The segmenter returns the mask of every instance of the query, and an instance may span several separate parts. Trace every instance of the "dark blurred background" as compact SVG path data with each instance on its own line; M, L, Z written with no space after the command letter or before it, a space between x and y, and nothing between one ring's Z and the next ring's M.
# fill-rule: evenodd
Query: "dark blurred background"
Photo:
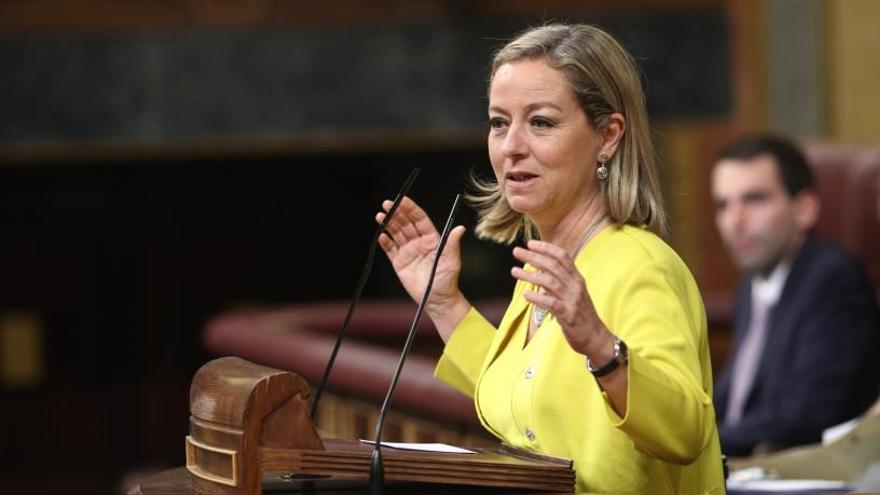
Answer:
M379 202L395 193L414 165L423 171L411 194L440 222L470 171L489 175L484 139L487 66L493 48L525 28L550 19L598 23L618 37L641 64L673 226L670 243L684 256L708 298L726 296L736 277L714 232L706 187L711 156L720 145L742 130L771 129L801 137L872 144L880 141L880 104L874 96L880 72L877 61L879 4L868 0L837 2L818 0L671 0L521 1L189 0L0 0L0 419L0 493L115 493L123 477L140 469L182 465L189 381L194 371L209 358L199 339L207 319L229 308L349 298L363 262ZM463 284L472 297L505 296L510 290L508 249L468 239ZM366 297L404 297L384 259L379 259ZM472 211L459 218L472 226Z

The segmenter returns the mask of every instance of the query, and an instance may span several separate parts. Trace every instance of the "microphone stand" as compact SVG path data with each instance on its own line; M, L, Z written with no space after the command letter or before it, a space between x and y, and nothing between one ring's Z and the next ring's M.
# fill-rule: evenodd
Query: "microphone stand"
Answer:
M414 167L396 197L391 207L380 225L376 229L368 252L367 259L345 318L319 384L316 389L310 412L310 419L314 422L318 404L342 342L347 332L355 308L358 303L370 274L374 259L379 236L383 233L393 217L405 196L414 182L420 171L419 167Z
M369 483L371 495L379 495L383 493L384 479L384 472L381 451L381 438L384 419L387 413L398 381L401 374L402 368L408 355L434 280L440 257L447 241L459 206L460 194L457 194L436 249L428 281L418 306L414 319L410 328L400 357L385 398L378 415L375 432L375 443L371 458L370 477Z

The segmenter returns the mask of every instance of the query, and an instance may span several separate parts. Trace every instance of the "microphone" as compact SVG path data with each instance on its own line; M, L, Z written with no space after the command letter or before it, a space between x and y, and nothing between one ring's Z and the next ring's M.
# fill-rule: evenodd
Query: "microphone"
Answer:
M383 492L384 479L383 464L381 453L381 438L384 419L387 413L405 361L408 355L427 300L430 293L438 265L439 260L446 243L459 207L460 194L457 194L435 251L434 258L427 284L417 308L415 316L408 334L396 368L394 372L385 398L378 415L375 432L375 443L371 458L370 477L370 494L379 495Z
M379 236L383 233L393 217L403 199L406 195L420 172L419 167L414 167L395 198L393 203L383 221L377 228L372 239L365 264L347 313L324 371L320 382L316 390L310 413L310 418L314 422L318 404L342 342L348 329L355 308L358 303L370 274L376 251Z

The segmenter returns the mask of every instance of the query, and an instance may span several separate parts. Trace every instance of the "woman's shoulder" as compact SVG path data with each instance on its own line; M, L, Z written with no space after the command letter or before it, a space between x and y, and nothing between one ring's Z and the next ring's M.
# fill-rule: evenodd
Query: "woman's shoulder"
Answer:
M695 307L702 307L697 284L690 270L680 256L660 237L647 229L629 225L609 227L594 239L596 243L595 250L587 258L578 260L578 265L593 286L610 294L614 294L638 280L651 284L660 284L684 298L692 298Z
M596 251L604 252L619 259L624 257L631 262L642 261L646 262L653 261L663 264L670 263L677 264L682 262L678 255L662 238L645 228L630 225L612 226L595 239L597 242Z
M693 275L683 260L662 238L645 228L628 225L608 227L590 243L576 262L580 270L586 275L617 280L627 280L635 274L655 272L674 280L682 280L693 281Z

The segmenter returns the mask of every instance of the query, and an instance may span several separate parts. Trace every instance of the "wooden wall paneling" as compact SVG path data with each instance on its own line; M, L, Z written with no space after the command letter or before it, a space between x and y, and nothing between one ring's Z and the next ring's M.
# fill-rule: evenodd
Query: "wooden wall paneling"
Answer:
M275 3L288 3L286 2L277 2L273 0L189 0L189 6L192 12L192 17L195 24L208 26L213 25L256 25L270 22L274 17ZM300 2L288 2L293 4Z
M312 26L353 25L370 25L415 22L445 22L456 17L456 12L464 2L450 2L439 0L414 1L402 0L375 1L369 2L346 0L324 0L320 1L300 2L275 1L272 22L277 25L308 25Z
M768 102L766 57L764 53L766 44L766 25L764 21L764 0L727 0L728 19L731 36L731 73L733 81L731 125L738 131L760 128L766 126Z
M764 49L767 59L768 127L776 132L799 138L822 136L825 130L823 87L824 66L822 44L822 0L769 0L765 4L766 43Z
M53 157L68 160L162 154L198 154L203 150L246 157L251 152L296 150L297 143L321 150L322 143L369 142L371 136L396 148L414 137L435 150L462 135L476 141L484 130L486 61L496 44L522 27L520 22L494 20L472 23L368 27L358 31L337 27L318 30L191 30L186 32L95 35L0 36L0 57L11 73L0 85L0 162L34 162ZM724 11L699 11L686 16L668 14L657 17L615 18L608 23L640 61L648 80L648 106L655 121L719 118L730 112L728 46ZM349 84L355 74L358 84Z
M729 328L717 321L717 315L723 314L730 300L738 275L723 246L714 224L714 210L711 199L710 186L711 169L715 152L733 137L734 131L727 121L682 124L666 124L658 126L658 142L661 155L664 191L671 227L670 243L682 257L692 272L703 295L709 318L710 349L714 372L719 371L726 361L729 353Z
M711 170L715 155L720 148L734 138L736 131L724 121L684 124L667 124L659 126L658 140L662 154L664 190L671 219L671 241L693 272L703 292L728 291L738 278L735 269L727 257L714 224L714 210L711 199Z
M825 49L827 56L827 66L824 72L826 85L826 103L828 110L830 136L841 141L870 145L880 143L880 99L876 96L880 81L880 32L877 28L877 21L880 17L880 3L872 0L849 0L845 2L825 0Z
M121 31L164 28L179 28L192 25L191 13L188 6L188 0L128 0L124 1L104 0L2 0L0 4L0 32L9 34L35 32L83 31L92 32Z

